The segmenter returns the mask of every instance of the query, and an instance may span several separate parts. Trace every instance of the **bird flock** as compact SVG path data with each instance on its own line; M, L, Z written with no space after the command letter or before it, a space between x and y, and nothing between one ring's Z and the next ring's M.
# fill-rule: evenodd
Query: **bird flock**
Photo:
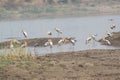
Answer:
M72 47L74 48L75 44L77 41L75 37L65 38L67 37L62 37L57 43L58 47L62 46L63 45L68 43L71 44ZM99 41L95 38L99 35L95 34L91 33L91 35L90 33L87 39L86 37L85 44L88 46L92 45L91 44L91 42L93 46L96 44L94 43ZM44 44L45 47L47 47L47 52L49 47L50 51L51 53L52 51L52 49L54 44L52 40L50 38L52 37L50 36L54 34L50 31L48 31L47 34L49 37L49 38ZM13 50L15 42L17 44L21 44L22 49L23 48L27 47L27 43L25 40L22 44L16 39L11 39L10 42L10 49ZM106 38L110 38L112 36L112 32L108 31L107 30L105 36L100 39L107 45L111 45L111 42ZM58 28L54 28L54 29L56 32L58 37L60 37L61 34L63 34L62 30ZM24 30L22 30L22 33L25 39L28 39L28 33ZM40 44L36 43L34 45L34 52L36 53L37 52L36 47L40 46L38 45ZM116 28L116 24L112 24L110 27L111 30L114 30ZM74 51L74 49L72 50Z
M108 31L107 30L105 36L101 38L102 42L104 42L106 46L107 45L111 45L111 44L110 40L106 39L112 37L112 32ZM97 34L90 34L88 38L86 40L86 45L89 45L90 42L93 42L93 45L95 45L95 42L99 41L97 40L96 39ZM116 24L112 24L110 27L111 30L114 30L116 28Z
M68 43L72 44L73 48L75 44L75 43L77 40L73 37L68 38L64 37L63 37L57 42L58 46L59 47L63 45ZM51 39L48 39L47 43L46 41L44 45L45 47L49 47L51 52L52 52L53 42ZM63 34L62 30L58 28L55 28L55 30L58 35L59 38L61 34ZM47 35L51 36L53 34L51 33L53 32L49 31L48 30ZM48 49L47 50L48 52Z

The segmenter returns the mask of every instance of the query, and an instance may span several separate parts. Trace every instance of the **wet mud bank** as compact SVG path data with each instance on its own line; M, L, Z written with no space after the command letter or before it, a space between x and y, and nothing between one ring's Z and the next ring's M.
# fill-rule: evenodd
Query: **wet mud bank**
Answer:
M51 39L53 43L53 44L57 44L57 42L62 38L34 38L32 39L28 39L18 40L22 46L22 43L23 45L25 41L27 43L27 47L34 47L37 43L37 46L44 46L45 42L49 41L47 40L50 39ZM6 42L1 42L0 45L0 49L7 48L9 48L10 44L10 41L4 41ZM17 45L16 44L16 46L17 46Z

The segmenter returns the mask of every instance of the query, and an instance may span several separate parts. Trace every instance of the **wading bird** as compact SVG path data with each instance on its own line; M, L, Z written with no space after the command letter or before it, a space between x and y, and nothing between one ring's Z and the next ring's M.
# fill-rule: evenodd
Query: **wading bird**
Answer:
M24 30L22 30L22 32L25 38L28 38L28 35L26 31Z
M47 35L52 35L52 33L53 32L49 31L48 30Z
M112 33L108 31L106 33L107 37L111 37L112 35Z
M48 39L47 43L46 41L44 45L46 47L50 47L51 53L52 51L53 43L51 39ZM48 50L47 49L47 51L48 51Z
M65 44L69 42L68 38L63 38L58 41L58 45L61 46L63 44Z
M37 56L37 52L38 53L36 48L39 47L39 43L35 43L34 46L34 52L35 56Z
M74 47L77 40L73 37L69 37L71 38L63 38L58 41L58 46L62 46L61 45L69 43L73 45L71 47L73 51L74 49Z
M55 29L55 30L58 34L58 36L63 33L62 32L60 29L56 28Z
M110 28L112 29L116 28L116 24L112 24Z
M70 38L63 38L58 41L58 44L59 46L63 44L70 43L73 45L75 45L76 39L72 37Z
M97 42L96 37L98 35L94 34L90 34L90 35L86 40L86 44L89 44L91 40L92 42L93 40L93 43L94 45L96 40Z
M72 44L71 49L73 51L74 51L74 47L77 40L73 37L69 37L71 38L68 38L70 44Z
M106 45L111 45L111 42L104 37L104 38L101 39L105 42Z
M74 46L77 40L73 37L69 37L71 38L68 38L69 42Z

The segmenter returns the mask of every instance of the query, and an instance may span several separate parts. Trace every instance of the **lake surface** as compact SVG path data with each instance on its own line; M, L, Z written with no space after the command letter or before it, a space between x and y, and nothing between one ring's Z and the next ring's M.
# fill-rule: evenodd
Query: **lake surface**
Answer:
M61 29L63 33L60 37L75 37L77 40L76 45L74 47L74 51L84 50L91 49L115 49L120 47L113 47L101 45L98 43L97 42L95 46L86 46L85 41L89 35L90 33L97 34L97 40L98 40L106 35L106 31L114 32L116 31L120 31L120 15L117 15L113 16L99 16L85 17L81 17L63 18L58 18L46 19L28 20L16 21L12 21L0 22L0 41L4 41L9 40L6 38L14 37L18 37L20 39L24 39L24 37L21 31L23 28L28 34L29 38L36 38L49 37L46 33L48 32L46 31L52 31L53 35L51 37L56 37L59 35L55 32L54 28L56 28L56 27ZM68 44L60 47L56 46L53 47L52 51L53 53L63 51L72 51L72 48L70 44ZM39 47L37 50L38 54L45 54L50 52L49 48ZM117 26L115 30L110 30L110 27L114 22ZM31 47L29 48L28 48L33 54L34 52L32 47ZM112 21L109 19L113 19Z

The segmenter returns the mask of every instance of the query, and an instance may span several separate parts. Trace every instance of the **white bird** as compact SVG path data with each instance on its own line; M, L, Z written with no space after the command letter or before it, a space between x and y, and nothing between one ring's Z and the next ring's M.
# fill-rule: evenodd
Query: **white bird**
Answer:
M91 35L86 39L86 44L88 44L91 40L96 41L98 40L95 39L97 35L93 34L89 34Z
M58 36L63 33L62 32L60 29L56 28L55 29L55 30L58 34Z
M47 32L48 35L52 35L52 32L50 31Z
M61 38L58 42L58 45L61 46L64 42L63 38L62 40Z
M75 38L71 37L70 39L69 37L69 42L74 46L77 40Z
M104 37L104 38L101 39L105 42L105 44L110 45L111 45L111 42Z
M107 37L111 37L112 35L112 33L108 31L107 32L106 31Z
M71 44L73 44L69 46L71 47L69 49L73 51L74 51L74 47L76 42L76 39L72 37L70 38L63 38L58 41L58 46L60 46L64 44L68 44L66 43Z
M50 52L52 52L53 43L51 39L48 39L47 43L46 41L44 45L45 47L49 47L50 48ZM47 51L48 51L48 50L47 49Z
M22 32L25 38L28 38L28 35L26 31L24 30L22 30Z
M70 41L66 38L63 38L58 41L58 45L61 46L63 44L65 44L69 42Z
M46 41L44 45L47 47L48 45L51 49L52 48L53 44L52 40L50 39L48 39L47 43Z
M110 28L112 29L116 28L116 24L112 24Z
M75 45L76 40L74 40L76 39L72 37L70 38L63 38L58 41L58 44L59 46L63 44L70 43L73 45Z

